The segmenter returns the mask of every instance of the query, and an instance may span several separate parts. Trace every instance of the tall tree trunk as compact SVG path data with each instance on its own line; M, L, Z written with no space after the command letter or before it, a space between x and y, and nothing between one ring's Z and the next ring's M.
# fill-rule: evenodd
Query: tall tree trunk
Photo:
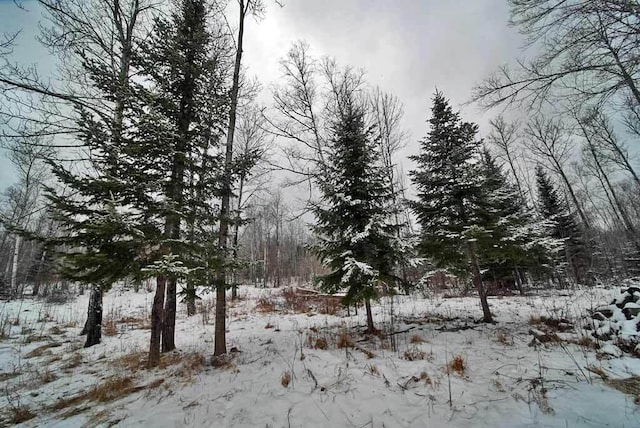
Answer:
M175 325L177 302L177 280L175 276L168 276L166 284L166 297L163 316L162 341L162 352L168 352L175 349Z
M13 254L11 274L11 294L12 298L17 297L18 287L17 280L17 276L19 261L19 256L21 240L20 236L16 235Z
M237 200L236 221L234 226L233 239L233 265L234 273L232 283L232 292L231 296L232 300L237 300L237 279L235 273L237 269L236 265L238 258L238 247L240 218L242 205L242 200L244 188L245 175L244 173L240 176L239 183Z
M98 285L93 285L90 294L87 318L87 321L83 330L87 335L84 347L86 348L100 343L101 339L101 329L103 312L102 303L102 299L103 293L101 287Z
M562 167L558 161L554 159L556 166L556 170L560 175L567 191L568 191L572 201L585 228L589 228L590 225L584 212L575 194L573 187L567 177Z
M365 298L366 319L367 325L366 333L367 333L371 334L376 332L376 331L373 320L371 306L370 300L369 298Z
M161 274L156 276L156 290L152 307L151 322L151 332L149 353L148 360L148 367L153 368L159 364L160 358L161 337L163 326L163 312L167 279L165 275Z
M226 258L227 254L229 228L230 202L232 190L232 176L233 148L238 100L240 71L242 58L245 17L247 10L244 0L239 0L239 27L237 41L237 48L234 67L233 82L231 90L229 120L225 153L225 159L223 179L223 187L221 207L218 247L221 258ZM216 275L216 308L214 338L214 356L226 355L226 268L222 265Z
M467 245L467 250L472 276L473 284L478 292L483 313L483 321L487 323L493 322L492 314L491 314L487 299L487 294L486 289L482 281L481 272L476 254L472 243L468 242Z
M35 277L35 282L34 287L32 292L32 296L38 296L40 288L42 282L41 277L44 266L44 261L45 263L47 251L43 249L40 259Z

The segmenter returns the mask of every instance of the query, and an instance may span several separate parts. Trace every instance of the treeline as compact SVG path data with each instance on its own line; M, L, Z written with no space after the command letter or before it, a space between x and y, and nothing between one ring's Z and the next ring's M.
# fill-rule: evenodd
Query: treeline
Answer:
M241 66L246 18L263 16L267 5L259 0L236 0L237 29L231 30L224 5L206 0L177 0L159 4L144 0L108 1L39 1L46 18L40 39L58 58L58 75L43 82L31 68L20 68L9 61L14 35L0 40L0 89L2 140L20 177L3 197L0 263L3 295L19 297L26 283L36 295L43 286L70 281L90 287L86 347L101 341L102 295L118 282L156 279L148 366L156 366L161 351L174 350L177 301L183 297L189 315L194 315L200 287L216 290L215 356L226 354L226 294L235 297L237 284L281 286L311 282L327 292L346 291L345 303L364 302L369 330L374 331L371 302L381 296L450 278L471 284L479 296L485 322L493 321L486 296L498 287L524 288L533 284L593 284L605 278L622 278L637 274L639 251L640 184L624 139L638 137L634 37L638 36L637 11L622 1L583 2L511 1L514 22L538 45L540 56L514 71L504 68L477 87L473 98L489 106L508 103L510 118L496 117L486 138L480 138L478 125L464 120L440 91L434 94L426 130L407 180L398 164L397 151L409 141L402 127L403 107L399 99L367 83L363 72L311 54L308 44L296 42L281 61L282 80L273 90L273 104L266 109L255 102L260 87ZM408 184L415 188L415 198L404 195ZM282 176L283 186L273 185Z

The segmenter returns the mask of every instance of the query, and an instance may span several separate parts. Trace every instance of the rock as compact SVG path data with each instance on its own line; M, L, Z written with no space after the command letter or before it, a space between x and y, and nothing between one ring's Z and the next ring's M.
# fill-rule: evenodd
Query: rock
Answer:
M625 316L627 320L631 320L632 319L640 313L640 305L636 303L632 302L630 302L626 304L622 310L622 312Z
M612 357L617 358L621 357L623 355L623 351L618 347L615 345L608 343L604 345L598 350L598 354L599 354L603 356L608 356Z
M548 334L540 330L535 329L531 329L530 328L529 333L533 335L536 340L541 343L556 342L559 340L558 336L555 334Z
M592 318L599 321L603 321L607 319L603 313L599 311L599 312L594 313L592 316Z
M603 315L604 317L609 318L613 315L613 310L611 307L607 306L601 306L594 309L594 314L597 313L599 313Z

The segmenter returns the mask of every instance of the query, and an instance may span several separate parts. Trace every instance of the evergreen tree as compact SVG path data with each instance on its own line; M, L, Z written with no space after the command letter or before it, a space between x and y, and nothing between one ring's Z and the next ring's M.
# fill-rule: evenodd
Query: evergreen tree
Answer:
M538 271L546 262L547 251L544 241L544 236L540 234L532 218L526 211L526 205L516 187L509 183L501 167L489 151L485 147L481 153L481 157L484 179L479 217L483 226L484 236L478 238L476 245L479 251L480 262L486 270L484 277L490 280L498 280L513 279L522 293L520 272L525 271Z
M175 2L168 18L159 18L155 21L153 35L138 59L141 68L147 77L147 86L140 89L145 101L138 122L142 144L154 163L145 172L150 194L156 189L163 197L149 204L151 212L156 212L163 223L160 256L174 261L182 266L200 267L206 270L205 279L210 277L209 273L212 268L221 268L211 260L215 255L213 223L218 219L216 210L211 208L215 195L220 193L220 144L226 119L225 70L225 57L211 31L217 23L208 20L207 8L205 0L180 0ZM154 366L158 362L160 342L164 351L175 349L175 326L178 274L187 271L172 268L166 272L156 270L157 287L152 312L152 335L149 364ZM187 281L191 286L185 293L188 300L195 299L194 281ZM206 239L196 239L196 234Z
M557 264L567 264L576 282L581 283L590 278L587 277L589 266L589 254L582 231L567 205L562 199L550 178L539 164L536 168L536 179L538 191L538 209L541 216L546 222L547 233L550 237L563 243L564 251L558 256Z
M347 304L364 300L367 314L367 331L375 332L369 300L377 298L383 286L392 287L400 280L393 270L406 256L407 247L398 237L397 231L400 225L393 223L393 208L389 203L392 199L379 158L377 147L365 125L364 110L348 95L340 109L340 113L332 128L332 139L330 143L331 160L320 187L323 199L314 211L318 221L314 229L318 241L313 249L330 272L315 279L326 292L348 291L344 302Z
M433 100L432 115L429 121L431 129L427 137L422 140L420 154L411 158L417 162L417 169L409 173L418 191L418 200L410 203L421 227L419 249L423 255L432 259L438 267L448 269L458 274L465 275L471 274L475 286L479 294L485 322L491 322L492 318L486 297L486 290L482 280L478 257L477 242L482 235L486 235L486 213L483 213L483 173L479 157L480 141L476 139L477 124L461 121L459 113L454 112L441 92L436 92Z
M140 186L135 178L125 173L132 161L125 152L134 144L135 134L130 125L136 115L135 102L136 95L132 87L131 75L135 73L132 64L132 56L139 46L141 20L148 7L136 1L118 21L109 22L109 31L73 27L81 10L72 5L60 5L47 9L52 15L53 29L49 30L50 43L60 49L79 68L75 72L85 76L86 102L79 102L73 97L64 97L66 101L71 100L77 129L75 138L89 159L80 166L53 159L48 161L59 185L46 188L52 216L60 225L60 234L55 237L40 237L58 258L62 276L68 279L91 285L87 322L83 331L87 336L85 347L99 343L101 338L102 306L102 295L113 283L126 277L139 276L141 266L146 264L146 253L143 249L147 231L145 215L130 210L131 202L136 199Z

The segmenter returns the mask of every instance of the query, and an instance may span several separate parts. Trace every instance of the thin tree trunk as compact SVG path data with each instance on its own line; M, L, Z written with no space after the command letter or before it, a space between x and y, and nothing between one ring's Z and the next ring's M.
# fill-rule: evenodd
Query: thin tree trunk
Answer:
M163 317L162 342L162 352L168 352L175 349L175 325L177 302L177 281L175 276L170 276L167 278L166 289L166 297Z
M371 334L376 332L376 331L373 320L371 307L370 300L369 298L365 298L366 319L367 325L366 333L367 333Z
M47 252L48 251L44 250L43 251L41 255L36 274L34 287L32 292L32 296L38 296L40 288L42 282L41 277Z
M589 228L590 225L584 212L576 196L572 186L569 181L560 164L554 159L557 168L557 172L559 173L572 200L575 206L579 216L585 228Z
M11 276L11 294L12 298L17 297L18 286L17 285L17 277L18 267L19 255L21 240L20 236L16 235L14 246L12 265Z
M482 281L481 273L477 257L474 249L472 243L467 243L467 250L472 273L473 284L478 292L483 313L483 322L489 323L493 322L492 314L491 314L487 299L487 293L484 285Z
M239 221L241 213L241 208L244 186L245 177L243 173L240 177L239 181L237 209L236 211L237 215L236 221L234 226L233 239L233 258L234 274L232 283L232 293L231 297L233 301L237 299L237 279L235 274L238 255L239 226Z
M186 286L186 292L187 290L186 299L187 316L190 317L196 314L195 294L196 292L195 287L191 281L189 281Z
M160 358L161 337L163 326L163 312L165 296L165 292L167 279L162 273L156 277L157 286L152 307L151 322L151 332L149 353L148 360L148 367L151 368L155 367L159 364Z
M87 321L83 330L87 335L84 347L86 348L100 343L101 339L101 328L103 312L102 303L102 297L103 293L99 285L93 285L91 291L88 309Z
M227 132L223 181L218 248L221 257L226 258L228 243L230 207L230 202L232 187L232 169L234 136L236 121L239 87L239 82L242 58L245 17L247 10L244 0L239 0L239 27L237 41L237 46L230 100L229 122ZM214 356L226 355L226 269L221 266L216 275L216 308L214 338Z

